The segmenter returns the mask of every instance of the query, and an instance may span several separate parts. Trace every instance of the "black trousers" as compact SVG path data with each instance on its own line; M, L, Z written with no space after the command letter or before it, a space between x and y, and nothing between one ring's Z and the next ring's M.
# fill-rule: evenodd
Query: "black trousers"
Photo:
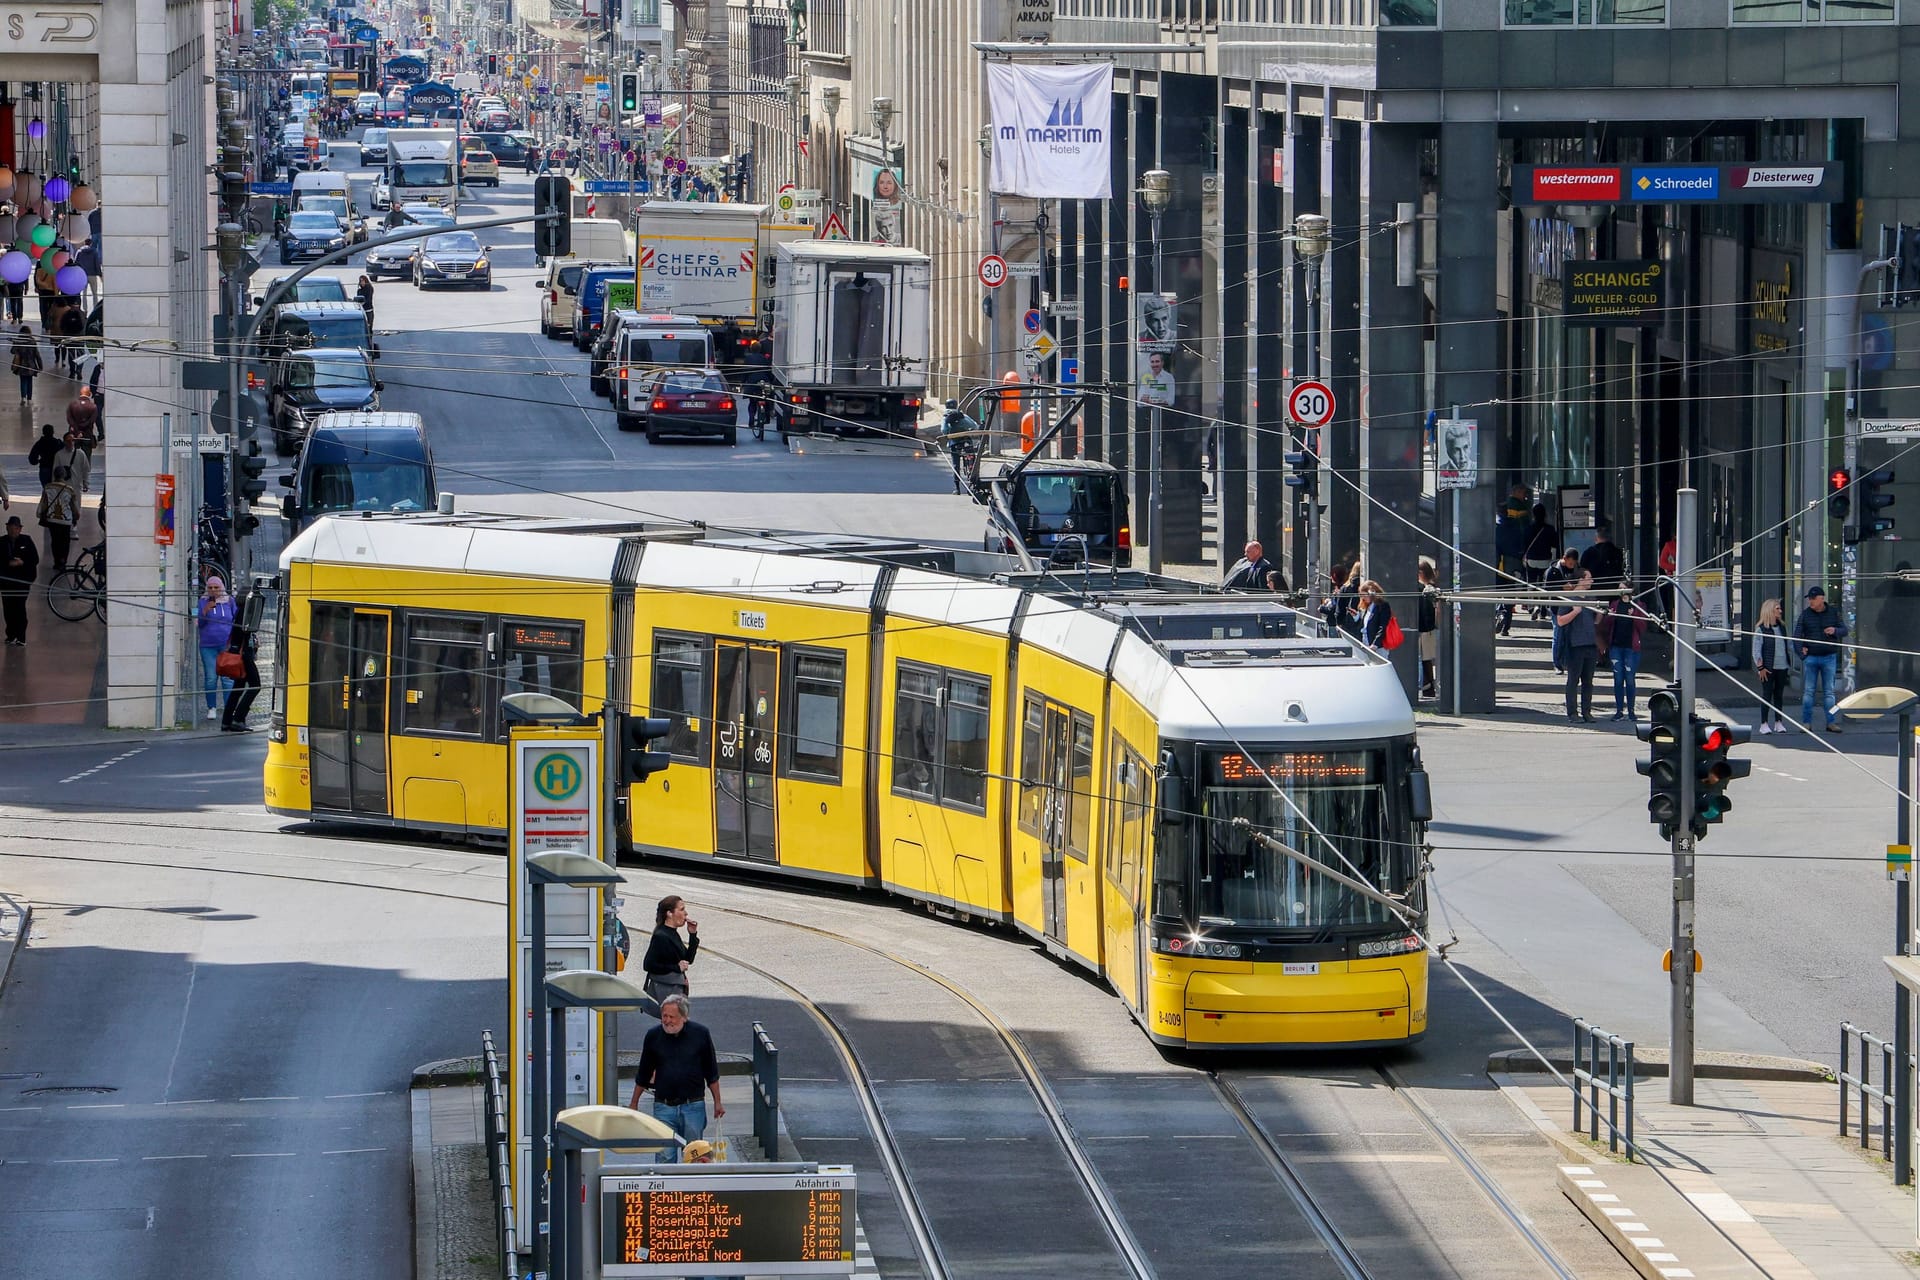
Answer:
M48 524L50 556L56 569L66 567L72 536L72 526L63 524Z
M1598 648L1592 645L1570 646L1563 655L1566 666L1565 698L1567 714L1570 719L1578 716L1591 718L1594 680L1598 659ZM1576 699L1580 705L1576 710Z
M1769 669L1761 678L1761 695L1767 705L1763 705L1761 723L1782 723L1783 709L1787 707L1787 692L1792 672L1782 669Z
M252 705L261 690L261 681L253 654L244 649L241 654L244 671L243 678L235 681L226 701L221 722L223 726L243 726Z
M9 640L25 640L28 626L28 585L9 583L0 588L0 613L4 614L4 639Z

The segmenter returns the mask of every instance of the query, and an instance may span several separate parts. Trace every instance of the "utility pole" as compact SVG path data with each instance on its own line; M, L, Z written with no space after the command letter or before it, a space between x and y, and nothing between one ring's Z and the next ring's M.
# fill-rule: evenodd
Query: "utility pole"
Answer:
M1669 1102L1690 1107L1694 1101L1695 986L1695 814L1696 780L1691 754L1692 722L1696 689L1696 637L1698 622L1694 607L1693 586L1698 557L1697 489L1683 488L1677 492L1676 514L1675 659L1685 754L1680 772L1680 814L1671 840L1673 905L1671 921Z

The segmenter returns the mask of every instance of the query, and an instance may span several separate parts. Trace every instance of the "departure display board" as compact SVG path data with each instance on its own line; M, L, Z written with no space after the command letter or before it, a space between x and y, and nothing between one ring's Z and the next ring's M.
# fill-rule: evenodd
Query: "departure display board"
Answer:
M1211 786L1263 785L1270 781L1295 784L1358 785L1379 781L1379 753L1369 751L1306 751L1294 752L1220 753L1210 759Z
M599 1181L602 1270L605 1276L766 1275L847 1274L854 1260L856 1176L847 1169L815 1173L759 1173L634 1176L603 1175Z

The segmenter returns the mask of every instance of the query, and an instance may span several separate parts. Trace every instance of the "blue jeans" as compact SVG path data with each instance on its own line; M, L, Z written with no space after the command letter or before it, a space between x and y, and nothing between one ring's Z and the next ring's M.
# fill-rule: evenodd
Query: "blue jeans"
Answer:
M1636 689L1636 681L1641 655L1638 649L1615 647L1608 650L1613 676L1613 694L1616 713L1629 716L1633 715Z
M1813 709L1816 698L1815 691L1818 686L1827 726L1833 723L1834 695L1833 691L1837 668L1837 654L1807 655L1803 660L1803 695L1801 707L1802 722L1809 728L1813 728Z
M707 1125L707 1107L705 1101L697 1101L679 1105L666 1104L656 1099L652 1105L653 1117L667 1125L687 1143L701 1138ZM658 1152L655 1163L678 1163L681 1159L679 1150Z
M231 679L218 676L217 663L222 648L199 646L199 652L203 677L203 687L209 711L216 709L231 691L233 683Z

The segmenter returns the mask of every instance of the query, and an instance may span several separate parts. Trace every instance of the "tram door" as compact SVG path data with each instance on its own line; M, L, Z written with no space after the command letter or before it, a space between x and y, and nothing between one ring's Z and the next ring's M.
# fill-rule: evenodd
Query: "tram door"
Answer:
M1067 889L1065 879L1065 864L1070 818L1071 712L1050 702L1046 706L1041 767L1045 796L1041 819L1042 885L1046 936L1064 945L1067 937Z
M722 855L777 862L775 830L775 774L779 653L777 648L720 641L716 643L716 703L713 732L716 803L716 852Z
M309 754L314 808L365 815L390 815L387 744L391 617L389 613L335 605L313 605L312 637L309 648L312 681L309 691Z

